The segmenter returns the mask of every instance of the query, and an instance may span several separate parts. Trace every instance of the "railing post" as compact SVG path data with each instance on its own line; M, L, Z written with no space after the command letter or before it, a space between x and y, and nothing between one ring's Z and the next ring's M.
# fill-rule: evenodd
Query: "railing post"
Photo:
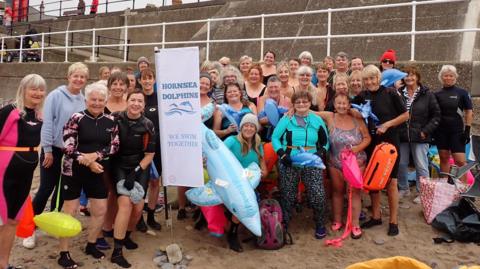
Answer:
M166 30L166 26L164 21L162 24L162 49L165 48L165 44Z
M59 17L63 16L62 15L62 0L60 0L59 9Z
M99 57L100 49L100 40L101 36L99 34L97 37L96 53L96 57Z
M136 9L135 8L135 0L133 0L132 3L132 10Z
M328 8L328 15L327 32L327 56L330 56L331 50L331 14L332 16L331 8Z
M73 38L74 34L73 31L70 35L70 47L73 47L74 45L74 39ZM73 48L72 48L69 50L73 52Z
M44 32L42 32L41 39L41 45L40 58L41 56L40 61L43 62L44 60L44 46L45 36Z
M211 20L212 19L208 18L207 23L207 30L206 47L206 59L208 62L209 58L210 41L210 32L211 24Z
M108 0L106 0L106 9L105 13L108 13Z
M52 45L51 44L51 26L49 26L48 31L49 35L48 36L48 46Z
M124 62L127 62L128 46L128 25L123 26L125 27L124 44Z
M4 41L5 43L4 38L3 36L1 39L1 44L0 59L0 63L3 63L4 47Z
M412 20L411 39L411 53L410 60L413 61L415 60L415 48L416 22L416 6L417 2L413 0L412 5Z
M94 27L92 30L92 53L91 60L92 62L96 62L95 49L95 39L96 31Z
M20 36L20 41L19 56L19 62L21 63L23 59L23 54L22 56L23 52L23 35Z
M261 52L260 50L260 55L259 59L263 59L264 47L264 27L265 29L264 24L264 14L261 14L261 41L260 48Z
M69 31L67 30L66 29L65 36L65 62L68 62L68 35Z

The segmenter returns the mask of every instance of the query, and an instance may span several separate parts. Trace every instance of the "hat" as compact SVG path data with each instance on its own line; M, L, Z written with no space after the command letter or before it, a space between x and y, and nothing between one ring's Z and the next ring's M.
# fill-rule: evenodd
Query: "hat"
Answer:
M239 130L241 130L243 125L247 123L250 123L255 125L258 133L260 126L257 118L258 117L251 113L247 113L249 114L245 114L242 119L239 126Z
M143 62L148 63L146 64L150 65L150 63L147 57L142 56L138 58L137 63L137 68L139 64Z
M386 59L390 60L394 62L396 62L397 58L396 60L396 54L395 50L391 49L389 49L385 51L382 55L380 59L380 61L386 60Z
M208 75L210 74L206 72L202 72L201 74L200 72L200 78L205 78L209 79L210 83L211 85L212 83L212 79L210 75Z

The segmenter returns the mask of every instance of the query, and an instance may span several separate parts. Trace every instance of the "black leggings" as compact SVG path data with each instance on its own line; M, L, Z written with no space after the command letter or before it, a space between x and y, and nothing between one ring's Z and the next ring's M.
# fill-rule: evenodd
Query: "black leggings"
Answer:
M53 160L53 164L48 168L44 168L42 164L45 158L44 151L41 152L39 166L40 164L40 185L38 190L32 203L35 215L41 214L44 210L47 202L53 191L53 197L52 195L50 210L53 211L56 205L57 193L58 185L61 173L62 167L61 167L63 155L62 149L56 147L52 147ZM61 209L63 204L63 200L60 195L59 207L59 211Z

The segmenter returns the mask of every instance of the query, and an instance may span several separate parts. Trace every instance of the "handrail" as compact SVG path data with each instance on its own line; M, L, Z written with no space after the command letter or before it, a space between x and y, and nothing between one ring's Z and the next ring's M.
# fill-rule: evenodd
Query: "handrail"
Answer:
M59 49L81 49L88 48L92 50L92 58L95 59L93 53L95 49L117 47L119 51L124 51L123 56L124 63L128 60L125 56L127 48L138 46L157 46L161 45L163 49L167 45L202 44L206 44L206 59L209 60L210 52L210 44L217 43L248 42L260 42L260 58L263 57L264 47L264 41L289 40L327 39L327 55L330 55L331 49L331 40L341 38L371 37L390 36L411 36L411 60L415 60L415 38L417 35L451 33L480 32L480 28L469 28L430 30L416 31L416 7L420 5L429 5L462 2L467 0L429 0L420 2L415 1L402 3L364 6L337 8L331 8L319 10L289 12L232 17L212 18L170 22L166 22L138 25L128 25L90 29L83 29L53 32L47 33L50 35L92 32L97 33L101 31L118 30L124 30L123 39L115 39L121 41L117 44L99 44L92 38L90 45L68 45L66 41L65 46L47 47L42 43L40 48L27 50L38 50ZM332 27L331 14L338 12L390 8L394 7L412 7L412 22L410 31L372 33L350 34L336 34L332 33ZM298 36L264 37L265 18L301 15L312 14L320 14L323 13L328 13L327 33L323 35L307 36ZM261 27L260 37L248 38L220 39L212 39L211 32L211 23L216 22L239 20L246 20L248 19L261 19ZM206 40L165 41L166 35L166 27L172 25L197 24L206 22L207 30ZM129 29L143 28L148 27L162 27L162 41L134 43L127 41ZM2 37L2 44L9 38L14 38L30 36L43 36L44 32L39 34L25 35L6 37ZM20 49L5 49L2 47L1 52L17 51ZM65 59L68 60L68 52L65 52ZM69 37L65 35L65 41ZM0 62L3 62L3 58L0 58Z

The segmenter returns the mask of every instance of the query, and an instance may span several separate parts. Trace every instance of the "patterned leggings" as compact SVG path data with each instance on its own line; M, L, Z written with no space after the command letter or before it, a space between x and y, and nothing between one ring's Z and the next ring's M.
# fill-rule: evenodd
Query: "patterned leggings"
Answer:
M308 200L313 208L314 218L316 225L321 227L324 226L325 202L325 192L323 184L323 174L321 169L310 167L303 167L305 168L285 166L281 162L279 165L279 187L281 195L280 202L282 209L284 223L287 227L292 215L291 211L295 204L299 181L301 178L304 183L308 197Z

